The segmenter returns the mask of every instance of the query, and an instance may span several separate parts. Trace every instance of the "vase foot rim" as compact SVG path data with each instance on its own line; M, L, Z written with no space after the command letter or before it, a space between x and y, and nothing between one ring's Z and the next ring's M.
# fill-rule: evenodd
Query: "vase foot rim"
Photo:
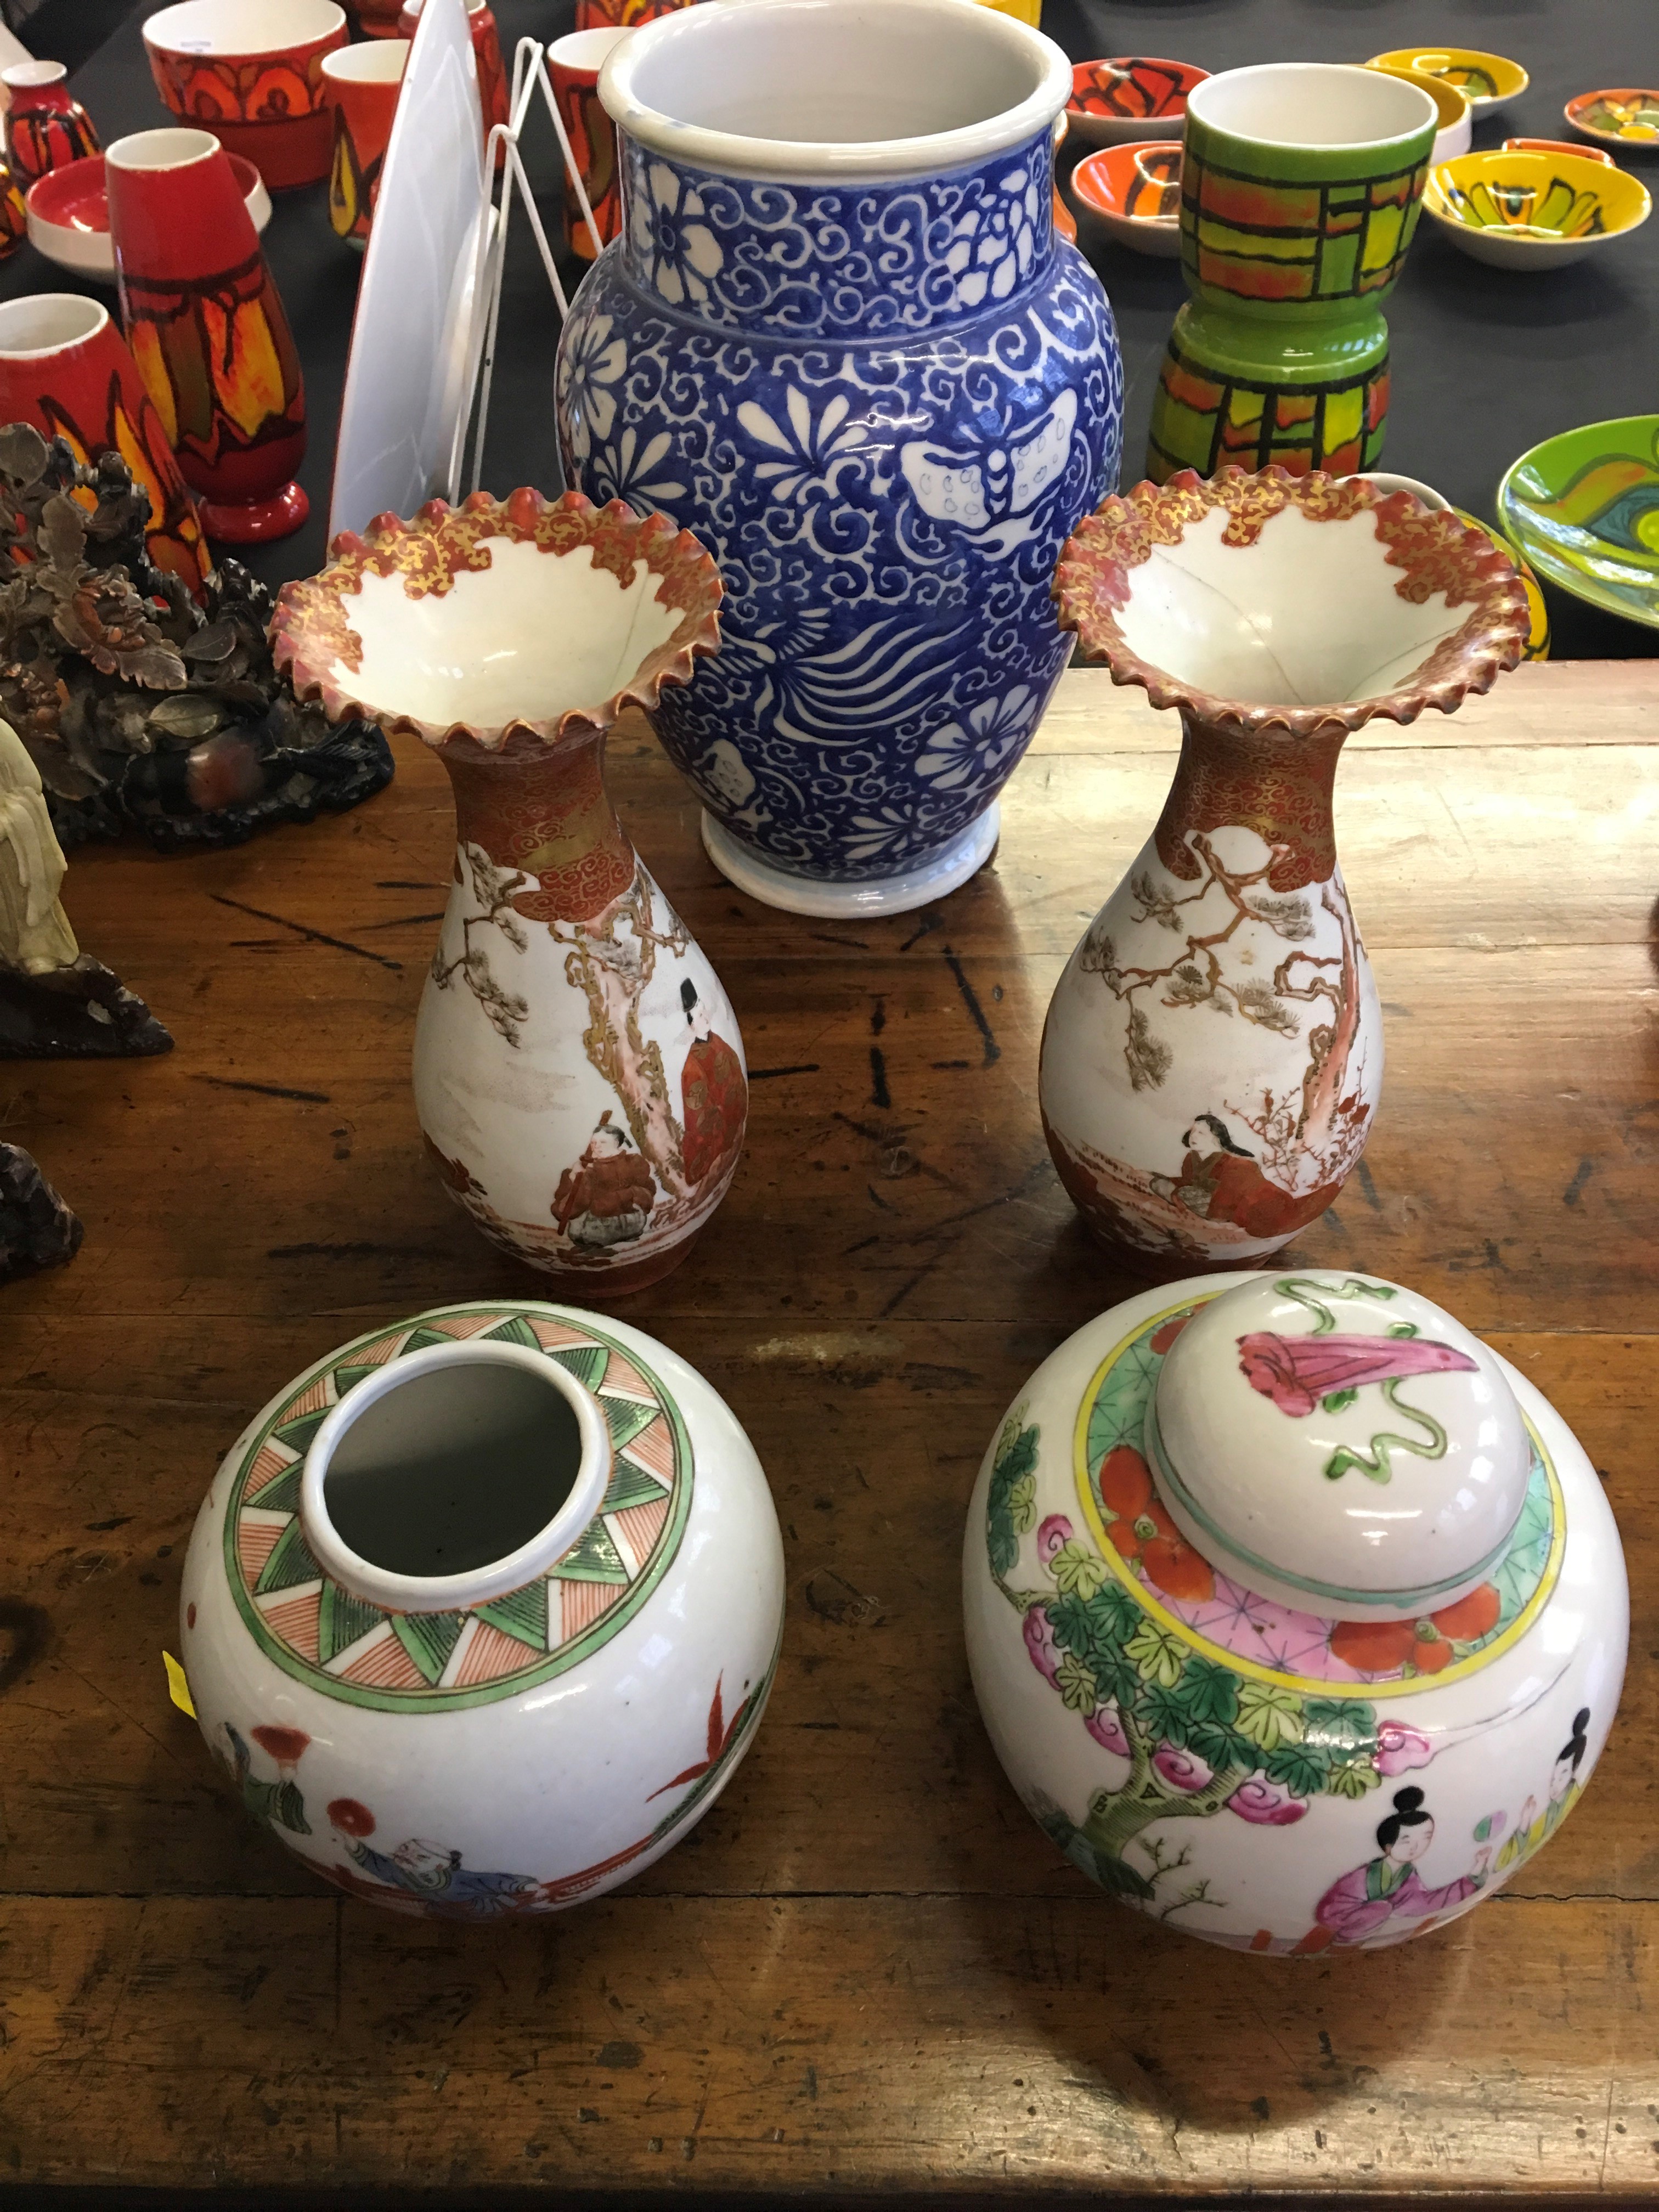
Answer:
M812 917L848 919L902 914L933 903L965 884L989 860L1000 836L1000 804L996 802L960 834L908 871L890 877L838 882L799 875L770 865L750 847L736 839L704 809L702 817L702 840L710 860L732 885L772 908Z
M290 480L269 499L240 502L222 502L198 495L198 509L204 529L209 538L232 544L262 543L287 536L301 528L307 520L311 507L307 495L297 481Z

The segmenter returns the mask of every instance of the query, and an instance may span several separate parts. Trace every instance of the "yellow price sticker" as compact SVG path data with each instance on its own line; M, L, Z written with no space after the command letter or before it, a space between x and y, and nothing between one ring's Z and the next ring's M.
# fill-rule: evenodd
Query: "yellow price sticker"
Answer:
M169 1696L175 1707L193 1720L198 1718L184 1668L170 1652L163 1650L162 1655Z

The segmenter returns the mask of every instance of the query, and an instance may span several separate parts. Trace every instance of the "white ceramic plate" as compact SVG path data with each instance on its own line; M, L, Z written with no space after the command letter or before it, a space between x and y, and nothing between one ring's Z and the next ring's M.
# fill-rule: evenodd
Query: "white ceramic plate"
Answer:
M329 532L362 529L380 512L410 518L424 501L445 489L469 412L483 334L479 244L491 219L484 166L481 103L465 0L426 0L413 40L383 168L358 294L337 447Z

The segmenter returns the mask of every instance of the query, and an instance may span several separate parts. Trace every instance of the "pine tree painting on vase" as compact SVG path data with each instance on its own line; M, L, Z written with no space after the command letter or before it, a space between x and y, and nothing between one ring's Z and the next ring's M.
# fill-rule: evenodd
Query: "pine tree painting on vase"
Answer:
M719 580L707 551L659 516L642 520L618 501L599 510L574 492L550 504L523 489L501 502L477 493L457 510L434 501L408 524L384 516L362 537L343 533L318 578L283 588L272 634L277 664L337 719L360 712L433 744L450 776L457 807L454 881L416 1027L415 1089L426 1150L453 1195L493 1243L587 1298L616 1296L654 1281L684 1260L725 1194L741 1153L748 1099L737 1020L713 969L627 837L604 785L605 735L626 702L649 707L718 643Z
M1050 41L1002 15L929 0L867 17L857 0L755 0L742 11L690 7L630 33L604 64L599 94L620 132L622 233L583 283L560 343L556 403L567 478L592 495L663 511L708 538L726 584L721 652L657 711L658 735L703 803L703 841L727 878L770 904L817 914L901 911L945 893L982 866L996 842L998 794L1027 747L1069 653L1046 594L1066 530L1116 478L1122 374L1108 302L1092 270L1053 230L1053 125L1071 92L1071 67ZM871 100L875 81L893 88L890 112Z
M1206 477L1224 464L1347 474L1376 466L1382 445L1389 391L1389 334L1380 305L1395 286L1415 228L1438 118L1433 99L1419 87L1365 70L1320 64L1268 64L1226 72L1195 86L1188 99L1180 216L1183 271L1192 296L1176 318L1153 402L1146 473L1155 483L1187 466Z
M1237 1263L1271 1254L1326 1209L1364 1149L1382 1084L1382 1042L1377 995L1336 857L1330 797L1346 736L1376 714L1408 723L1430 706L1449 712L1519 660L1529 623L1512 561L1486 538L1402 492L1274 468L1255 476L1231 468L1206 484L1189 471L1106 502L1069 541L1055 580L1061 621L1113 674L1182 716L1182 759L1154 835L1075 949L1050 1004L1042 1049L1040 1100L1048 1145L1062 1182L1095 1235L1127 1264L1157 1273Z

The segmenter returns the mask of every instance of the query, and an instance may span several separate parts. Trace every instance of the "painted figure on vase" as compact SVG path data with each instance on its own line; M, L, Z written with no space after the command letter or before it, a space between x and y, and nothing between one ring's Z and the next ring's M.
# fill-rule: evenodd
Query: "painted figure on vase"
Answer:
M712 1176L718 1178L735 1166L746 1123L748 1097L744 1069L736 1053L711 1030L709 1017L690 976L681 983L681 998L692 1040L681 1075L684 1168L688 1181L697 1188Z
M639 1152L630 1148L627 1135L612 1123L608 1108L576 1164L562 1174L550 1211L558 1229L579 1247L600 1249L638 1238L643 1231L657 1195L650 1167Z
M1547 1841L1582 1792L1577 1771L1586 1752L1590 1709L1583 1706L1575 1716L1571 1736L1558 1754L1551 1775L1545 1807L1540 1814L1535 1797L1528 1796L1515 1827L1499 1852L1497 1863L1499 1873L1506 1873L1522 1863Z
M1488 1844L1480 1844L1468 1874L1433 1888L1425 1886L1416 1868L1432 1844L1436 1831L1421 1789L1410 1786L1394 1793L1392 1811L1376 1827L1378 1856L1340 1877L1322 1896L1315 1910L1316 1929L1296 1948L1303 1953L1371 1939L1395 1923L1421 1922L1464 1904L1485 1886L1492 1856ZM1401 1925L1398 1933L1413 1932Z

